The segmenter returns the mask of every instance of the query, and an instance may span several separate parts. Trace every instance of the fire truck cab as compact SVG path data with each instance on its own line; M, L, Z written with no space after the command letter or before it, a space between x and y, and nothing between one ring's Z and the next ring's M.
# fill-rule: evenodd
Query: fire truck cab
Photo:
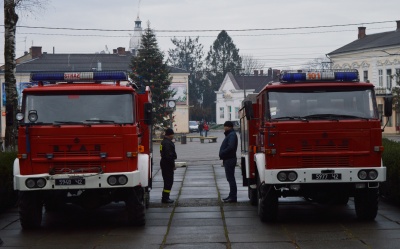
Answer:
M125 72L65 72L31 73L31 82L36 82L37 86L24 89L21 110L16 116L19 123L18 134L18 157L14 163L14 189L19 191L19 206L20 221L23 228L35 228L41 225L43 204L47 211L52 211L66 203L75 203L87 209L93 209L112 202L125 202L127 221L132 224L145 225L145 209L148 204L152 178L151 118L152 109L150 88L139 88L131 84L120 84L121 81L128 81Z
M382 164L381 156L383 151L382 140L381 118L376 101L373 84L359 82L358 70L325 70L321 71L282 71L280 82L268 83L258 95L249 96L240 111L242 152L241 163L244 185L248 186L250 203L258 206L258 214L262 221L275 221L278 215L279 198L297 196L313 202L336 204L347 204L349 197L354 197L355 206L357 217L362 220L372 220L376 217L378 208L378 193L379 183L386 180L386 169ZM385 98L384 115L391 116L392 108L392 98Z

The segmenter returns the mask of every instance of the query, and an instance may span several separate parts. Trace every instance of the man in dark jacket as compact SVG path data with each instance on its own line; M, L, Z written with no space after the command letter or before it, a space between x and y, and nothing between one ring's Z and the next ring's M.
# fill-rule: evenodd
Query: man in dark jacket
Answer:
M173 183L174 178L175 162L176 158L177 160L177 155L175 151L175 146L172 140L174 137L174 131L169 127L165 132L165 136L161 143L160 148L161 158L160 165L164 182L164 188L162 194L162 203L173 203L174 201L169 198Z
M234 124L230 121L226 121L224 124L224 130L225 138L222 143L220 148L219 155L220 159L223 160L223 165L225 169L226 177L230 187L230 191L228 196L222 200L229 203L237 202L237 189L235 177L235 169L237 161L236 153L238 145L238 139L236 133L233 128Z

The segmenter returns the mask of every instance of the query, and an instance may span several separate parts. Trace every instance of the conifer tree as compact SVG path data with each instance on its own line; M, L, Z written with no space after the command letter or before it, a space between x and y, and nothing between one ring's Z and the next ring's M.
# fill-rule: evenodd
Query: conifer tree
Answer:
M145 29L141 39L140 46L137 56L133 57L131 61L132 72L129 77L140 87L149 86L152 93L153 115L153 124L161 125L163 127L167 127L170 122L169 117L165 103L166 100L173 96L173 91L169 89L172 80L169 77L169 70L165 62L163 53L160 51L154 31L150 28L150 24L148 22L148 27Z

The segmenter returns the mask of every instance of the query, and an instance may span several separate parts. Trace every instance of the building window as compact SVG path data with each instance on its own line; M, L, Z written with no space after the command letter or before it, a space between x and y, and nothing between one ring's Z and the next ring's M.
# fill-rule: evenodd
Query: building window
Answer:
M220 107L220 118L223 119L224 119L224 107Z
M395 69L396 71L396 84L399 84L400 82L400 68Z
M383 70L378 70L378 77L379 87L383 87Z
M232 120L232 106L228 106L228 120Z
M387 69L386 72L386 78L387 88L390 89L392 88L392 77L391 73L392 75L392 71L391 69Z
M368 82L368 71L366 70L367 71L363 71L363 80L364 82Z
M235 120L238 120L239 118L239 107L235 107Z

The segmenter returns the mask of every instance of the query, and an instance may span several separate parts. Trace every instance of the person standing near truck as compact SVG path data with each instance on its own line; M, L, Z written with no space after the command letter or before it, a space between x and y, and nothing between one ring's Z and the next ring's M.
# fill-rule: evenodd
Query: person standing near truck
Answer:
M165 132L165 136L161 143L160 148L161 158L160 165L164 182L164 186L162 194L162 198L161 202L170 204L175 201L170 199L170 194L172 187L174 179L175 161L177 159L177 155L175 150L175 146L172 141L174 137L174 131L169 127Z
M237 202L237 189L235 177L235 169L237 161L236 153L238 145L238 139L236 133L233 128L233 122L227 120L224 124L224 130L225 138L222 143L220 148L219 155L220 159L223 160L223 165L225 169L226 178L229 184L230 190L228 197L224 198L223 201L227 203L233 203Z

